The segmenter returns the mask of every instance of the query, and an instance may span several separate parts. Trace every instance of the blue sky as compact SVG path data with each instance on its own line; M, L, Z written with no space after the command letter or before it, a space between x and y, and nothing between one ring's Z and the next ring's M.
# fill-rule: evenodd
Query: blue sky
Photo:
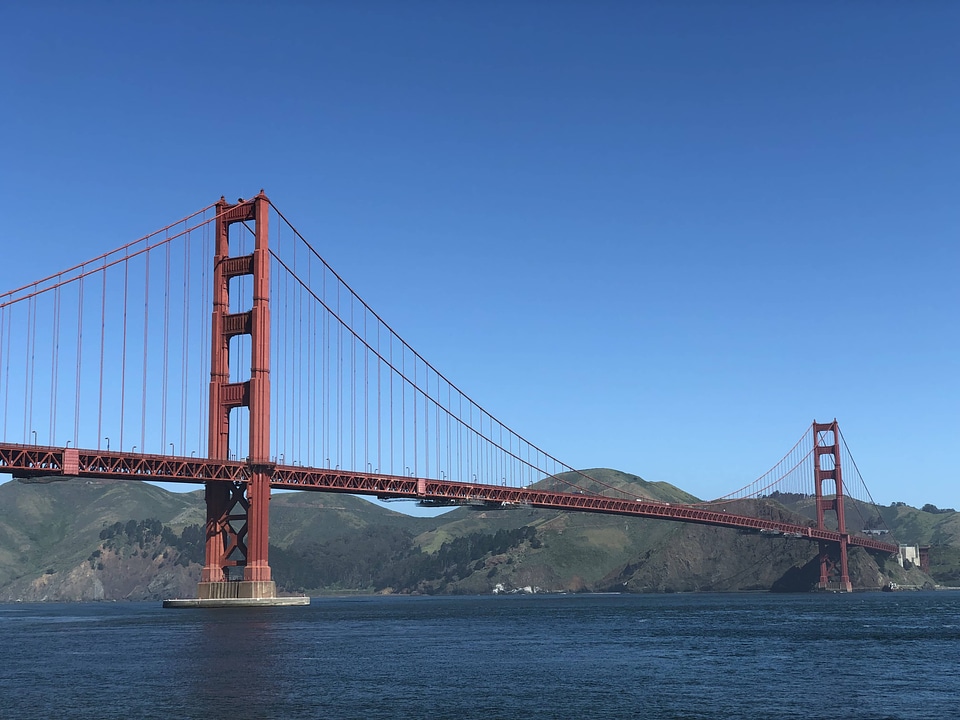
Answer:
M753 480L781 458L812 420L838 420L875 499L956 507L960 426L960 330L958 326L960 102L960 6L950 2L679 3L252 3L32 3L6 9L0 40L0 208L3 214L0 289L16 287L143 235L220 197L250 196L262 187L340 274L423 356L509 426L575 467L615 467L711 498Z

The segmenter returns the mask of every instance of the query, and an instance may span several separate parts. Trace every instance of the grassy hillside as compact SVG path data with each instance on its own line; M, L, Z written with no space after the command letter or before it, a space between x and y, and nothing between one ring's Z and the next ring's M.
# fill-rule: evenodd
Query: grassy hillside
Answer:
M349 495L303 492L274 494L271 501L271 565L280 590L311 593L484 593L538 588L547 591L616 591L641 592L780 589L805 590L817 580L816 545L804 541L695 525L594 514L539 510L523 506L459 508L436 518L414 518ZM71 481L46 484L0 484L0 599L128 599L185 596L194 592L202 560L203 492L172 493L144 483ZM956 513L929 512L896 505L878 510L900 541L934 544L934 573L943 582L960 581L960 524ZM588 492L618 488L629 496L674 503L697 501L679 488L608 469L591 469ZM732 512L802 523L816 511L810 497L782 496L724 506ZM874 589L891 580L903 584L923 583L925 578L907 574L894 563L859 551L850 555L854 585ZM877 510L856 507L848 502L848 526L854 529L877 522ZM561 476L543 481L544 486L570 490L570 480L585 485L582 477Z
M82 563L99 543L99 534L107 526L118 520L141 520L155 518L177 529L204 521L200 493L176 494L145 483L118 481L91 481L75 480L45 484L10 482L0 485L0 588L24 576L51 575L68 571Z

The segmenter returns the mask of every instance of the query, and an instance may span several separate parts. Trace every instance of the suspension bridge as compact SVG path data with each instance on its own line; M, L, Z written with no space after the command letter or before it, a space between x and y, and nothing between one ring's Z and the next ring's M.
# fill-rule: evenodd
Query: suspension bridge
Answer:
M873 503L835 421L814 424L770 471L732 494L700 505L662 503L602 483L569 466L498 420L419 354L345 282L262 192L236 204L221 200L162 229L88 261L0 295L0 386L3 406L0 471L17 477L94 478L205 484L206 544L198 600L212 604L233 599L269 602L277 597L268 559L270 489L321 491L417 500L424 504L516 505L687 522L779 534L819 544L820 588L851 591L847 560L849 547L894 554L898 546L846 530L845 496ZM789 523L726 512L724 502L796 492L815 499L816 521Z

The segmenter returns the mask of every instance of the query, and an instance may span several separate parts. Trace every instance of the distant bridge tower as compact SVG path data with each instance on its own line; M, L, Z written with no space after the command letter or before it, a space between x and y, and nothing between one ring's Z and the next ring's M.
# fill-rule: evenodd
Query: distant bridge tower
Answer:
M817 588L824 590L852 591L848 568L848 547L849 535L845 530L844 495L840 456L840 439L837 420L830 423L813 423L814 475L818 530L828 530L825 521L825 513L832 512L836 517L836 531L840 533L839 547L821 540L819 546L820 577ZM824 494L823 482L833 480L832 493ZM833 547L838 547L838 555L830 552Z
M223 198L216 205L215 248L213 283L212 339L208 457L213 460L229 460L230 410L241 407L249 408L249 456L246 460L249 474L246 482L205 482L206 514L205 561L198 589L199 599L250 598L275 598L276 590L268 562L268 534L270 481L273 465L270 460L270 320L269 297L268 201L262 191L255 198L229 205ZM244 382L230 382L230 340L239 335L249 335L251 343L250 377ZM230 257L229 252L229 229L231 224L254 221L255 246L252 255ZM253 282L252 309L230 314L230 279L251 275Z

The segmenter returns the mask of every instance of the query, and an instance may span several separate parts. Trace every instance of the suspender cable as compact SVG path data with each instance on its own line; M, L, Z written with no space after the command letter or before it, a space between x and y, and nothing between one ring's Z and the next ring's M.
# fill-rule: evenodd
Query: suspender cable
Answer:
M165 246L164 287L163 349L162 354L163 358L161 392L161 446L166 453L167 441L167 410L168 394L169 360L170 353L169 338L170 292L171 249L168 241Z
M187 455L187 407L188 385L186 380L189 366L189 329L190 285L190 250L191 234L187 233L184 244L182 289L183 287L181 330L181 350L180 379L179 386L181 391L180 396L180 435L178 439L182 455Z
M143 344L141 400L141 431L140 444L141 452L146 452L146 427L147 405L147 370L148 358L149 300L149 280L150 254L148 250L145 260L144 303Z
M303 457L303 437L305 421L304 414L305 399L304 394L304 372L309 370L309 362L304 366L301 352L294 353L296 360L296 374L297 388L295 389L297 406L296 417L296 428L297 438L296 457L299 459ZM300 349L304 348L303 335L303 305L304 301L302 288L297 287L298 295L297 311L296 347Z
M280 345L282 352L281 366L283 370L283 376L281 380L281 404L285 404L287 393L287 363L289 352L287 337L287 328L286 324L289 316L289 279L288 274L284 274L282 291L283 301L283 322L279 324L278 333L280 337ZM286 440L287 415L284 407L277 410L281 416L282 428L282 434L278 443L278 455Z
M7 405L10 399L10 353L7 349L10 345L10 328L11 322L7 320L7 315L13 311L8 312L6 307L0 308L0 363L4 363L1 367L3 367L3 436L8 438L7 429Z
M364 444L364 463L369 462L369 369L368 365L369 357L369 350L365 345L363 350L364 354L363 398L364 402L364 424L363 428ZM367 313L364 311L364 337L367 338Z
M103 398L104 354L106 325L105 320L106 294L106 267L104 267L101 276L101 298L100 331L100 348L99 381L98 418L98 431L97 429L98 442L97 447L100 448L100 439L103 435L102 428Z
M390 338L390 374L389 378L390 408L390 427L389 431L390 457L390 473L395 475L394 464L395 455L394 448L394 378L393 347L394 345L392 335Z
M52 334L51 347L52 352L51 367L49 426L48 438L51 445L56 444L56 424L59 370L59 336L60 314L60 296L61 288L57 287L54 291Z
M350 370L351 404L350 422L351 430L350 434L351 442L351 468L357 468L356 453L357 420L356 397L356 342L352 337L350 340ZM351 295L350 306L350 326L354 328L354 299Z
M425 390L424 395L424 460L425 464L424 469L424 473L426 477L430 477L430 438L429 415L429 406L427 393ZM429 391L429 366L425 370L425 387Z
M199 406L206 411L196 413L198 422L197 427L197 440L200 450L197 454L205 454L208 458L210 453L204 431L208 425L209 411L208 402L203 402L201 398L208 397L209 372L206 377L201 373L197 373ZM200 358L206 357L209 352L211 339L209 335L210 329L210 322L200 322L201 331ZM201 262L201 297L205 300L212 295L207 268L208 262ZM211 222L207 222L202 228L202 257L205 259L210 257L209 239ZM201 449L206 448L206 453Z
M78 322L75 388L74 436L73 438L75 447L79 444L80 410L80 404L82 391L81 382L82 352L83 316L84 286L84 275L80 276L78 290Z
M435 414L436 440L436 465L438 473L440 472L441 464L441 434L440 411L439 403L435 408L436 416ZM441 388L440 390L441 380L439 374L437 376L437 393L439 398L441 394Z
M27 302L27 341L24 346L26 355L25 362L24 405L23 429L24 435L24 444L28 443L29 435L32 428L33 367L35 325L36 305L36 297L32 296Z
M271 267L270 280L270 289L271 297L279 307L279 289L283 280ZM281 353L282 345L278 342L271 344L271 368L277 368L282 367L281 360ZM271 436L275 443L279 440L280 412L276 411L271 413ZM275 326L272 329L273 336L277 338L281 337L281 329ZM272 400L278 408L281 402L281 398L274 396ZM272 448L273 452L278 452L276 448ZM276 388L279 392L279 381Z
M337 468L343 461L342 403L343 387L343 326L342 323L338 325L337 354L337 463ZM337 316L339 319L340 313L340 287L338 284L337 291Z
M307 424L308 452L307 463L311 466L316 466L314 434L316 429L316 402L314 377L315 373L315 349L316 338L315 315L315 303L309 303L307 307L307 322L308 340L306 344L308 373L307 380ZM308 254L308 266L307 271L309 285L312 280L312 259Z
M324 356L322 362L322 401L321 406L323 413L323 453L327 468L330 467L331 404L330 399L330 349L329 314L324 312L322 316L323 333L324 337L321 349ZM322 290L324 299L326 302L326 269L322 268Z
M419 477L419 454L418 411L418 388L416 382L418 367L418 356L414 354L414 361L412 391L413 434L413 457L414 476Z
M291 416L292 420L290 444L290 458L300 458L302 441L303 425L302 417L303 407L303 365L301 353L303 347L302 340L302 289L299 285L293 284L293 298L294 304L290 318L292 350L291 355ZM294 273L297 274L297 243L292 243Z
M124 433L126 413L125 408L126 363L127 351L127 342L129 271L129 260L125 260L124 265L123 315L122 324L121 365L120 381L121 385L120 418L120 425L119 436L120 448L122 451L124 444Z

